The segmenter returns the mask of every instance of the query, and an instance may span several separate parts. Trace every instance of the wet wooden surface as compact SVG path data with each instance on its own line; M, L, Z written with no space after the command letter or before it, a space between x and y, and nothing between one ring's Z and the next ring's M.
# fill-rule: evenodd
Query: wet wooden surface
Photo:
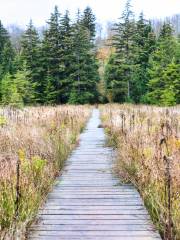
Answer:
M28 239L41 240L106 240L148 240L161 239L159 235L155 229L145 208L138 192L131 184L124 184L117 179L113 174L111 170L113 162L113 150L105 146L105 137L104 130L98 127L100 123L99 114L99 110L94 110L91 118L85 130L81 135L80 140L80 144L73 152L67 161L63 175L58 178L52 192L48 196L47 200L42 209L39 210L38 221L30 227Z

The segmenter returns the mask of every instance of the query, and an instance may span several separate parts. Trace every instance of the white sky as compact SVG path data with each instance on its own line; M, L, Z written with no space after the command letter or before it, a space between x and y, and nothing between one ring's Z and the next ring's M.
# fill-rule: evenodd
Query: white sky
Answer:
M64 12L67 9L69 9L73 17L78 8L83 9L88 5L91 7L96 15L98 21L103 22L114 20L120 17L125 4L126 0L64 0L0 0L0 18L5 26L14 23L24 26L27 25L31 17L36 26L42 26L49 17L55 5L58 5L60 12ZM134 8L134 10L137 14L143 10L147 18L151 18L155 17L160 18L178 13L180 13L180 0L132 0L132 4Z

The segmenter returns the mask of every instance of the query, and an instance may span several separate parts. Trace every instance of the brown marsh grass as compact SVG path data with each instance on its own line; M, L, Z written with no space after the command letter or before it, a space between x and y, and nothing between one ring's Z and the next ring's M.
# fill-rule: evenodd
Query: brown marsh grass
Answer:
M175 239L180 239L180 106L169 108L163 108L147 106L142 106L110 104L101 107L102 118L104 126L109 136L110 143L116 147L118 155L115 170L124 181L130 181L137 187L141 194L152 218L164 239L168 240Z
M65 160L77 142L79 133L81 132L90 114L90 108L87 106L61 106L57 107L32 107L21 110L9 109L0 109L0 239L22 239L28 224L32 221L45 197L55 178L59 173L63 166Z

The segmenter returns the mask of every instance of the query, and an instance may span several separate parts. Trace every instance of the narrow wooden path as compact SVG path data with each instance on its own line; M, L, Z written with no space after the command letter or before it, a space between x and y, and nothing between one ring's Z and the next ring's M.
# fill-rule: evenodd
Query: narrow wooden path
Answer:
M113 152L111 148L105 147L105 137L104 130L97 127L100 124L99 111L95 109L85 131L81 135L80 144L69 158L66 164L63 175L57 179L57 183L54 187L53 191L49 194L46 203L39 213L39 221L30 228L29 239L38 240L128 240L148 240L161 239L159 235L155 230L153 225L138 193L135 188L131 185L121 183L117 178L113 176L111 169L113 158L112 156Z

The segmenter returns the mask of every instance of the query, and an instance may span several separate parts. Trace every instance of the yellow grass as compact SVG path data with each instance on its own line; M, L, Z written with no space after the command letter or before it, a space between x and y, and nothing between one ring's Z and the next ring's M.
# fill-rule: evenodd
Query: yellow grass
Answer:
M142 106L110 104L101 107L102 117L103 123L109 136L110 143L117 148L117 160L115 170L118 175L126 181L132 182L139 190L151 215L154 222L165 239L180 239L180 155L180 106L169 108L163 108L147 106Z
M26 108L22 110L4 109L0 109L0 239L18 239L23 238L23 234L28 224L32 221L45 197L55 178L59 173L63 166L64 161L77 142L79 133L81 132L90 114L90 108L87 106L60 106L58 107L48 107Z

